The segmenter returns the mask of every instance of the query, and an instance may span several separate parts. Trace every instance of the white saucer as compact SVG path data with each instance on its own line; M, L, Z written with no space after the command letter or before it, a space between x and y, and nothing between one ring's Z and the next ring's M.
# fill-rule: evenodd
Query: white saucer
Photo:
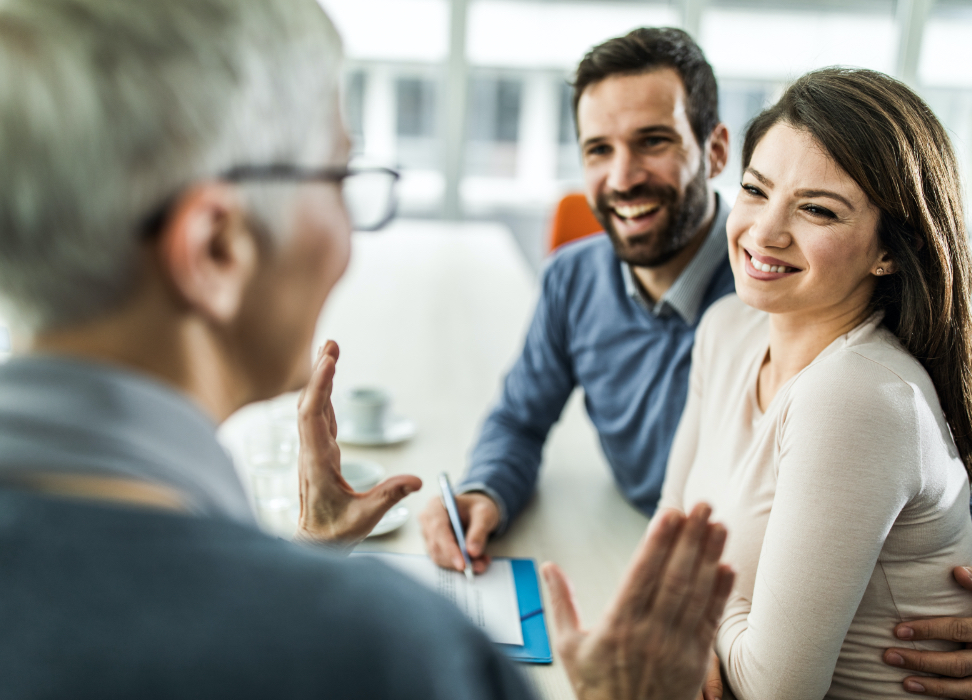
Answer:
M342 454L341 463L341 472L343 477L354 490L360 492L367 491L379 483L384 477L385 471L382 466L372 461L359 459L345 458Z
M338 421L338 441L352 445L365 446L382 446L396 444L409 439L416 434L416 425L412 420L399 416L392 416L387 421L382 432L378 433L371 432L363 433L356 431L354 424L348 421Z
M371 532L366 537L373 537L380 536L392 532L406 523L409 517L409 512L407 508L401 504L390 509L382 518Z

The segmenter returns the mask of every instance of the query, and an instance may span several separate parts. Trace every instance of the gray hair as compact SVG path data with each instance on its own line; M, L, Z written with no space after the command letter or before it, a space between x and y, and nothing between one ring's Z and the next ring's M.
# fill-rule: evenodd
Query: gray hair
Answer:
M191 183L213 179L234 166L284 163L320 165L331 154L338 116L335 108L342 47L334 27L314 0L7 0L0 4L0 300L4 314L20 328L34 332L75 324L105 313L121 303L139 281L140 223Z

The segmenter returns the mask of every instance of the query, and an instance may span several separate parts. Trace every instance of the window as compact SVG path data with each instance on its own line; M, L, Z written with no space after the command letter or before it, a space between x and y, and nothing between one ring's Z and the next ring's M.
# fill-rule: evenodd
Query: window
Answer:
M580 161L580 154L576 137L576 127L574 118L572 100L573 90L570 84L565 79L560 91L560 117L558 133L558 148L557 179L580 184L583 177Z
M522 90L522 82L515 78L481 74L472 78L469 85L469 103L467 139L466 174L498 177L513 177L516 172L516 160Z
M431 170L440 167L440 143L436 131L436 83L433 79L414 77L401 77L396 80L396 107L397 165L404 169L416 169Z
M364 97L366 76L363 70L355 70L349 72L345 77L343 104L345 123L351 137L354 154L364 153Z

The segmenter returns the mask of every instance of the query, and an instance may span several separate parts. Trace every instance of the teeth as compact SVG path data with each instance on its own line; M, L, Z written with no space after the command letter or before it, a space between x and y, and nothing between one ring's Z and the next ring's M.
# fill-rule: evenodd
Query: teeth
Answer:
M660 204L656 203L651 204L635 205L630 206L622 205L616 205L613 210L621 217L627 219L636 218L653 212L660 208Z
M795 268L784 266L772 266L767 264L761 263L750 257L751 263L755 269L765 272L779 273L790 272L794 270Z

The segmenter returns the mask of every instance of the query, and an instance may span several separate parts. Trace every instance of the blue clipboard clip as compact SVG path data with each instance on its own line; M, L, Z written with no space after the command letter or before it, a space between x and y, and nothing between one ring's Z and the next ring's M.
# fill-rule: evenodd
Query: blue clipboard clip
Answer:
M516 588L524 645L496 644L504 654L514 660L527 663L550 664L553 660L547 631L535 561L528 559L510 559Z

